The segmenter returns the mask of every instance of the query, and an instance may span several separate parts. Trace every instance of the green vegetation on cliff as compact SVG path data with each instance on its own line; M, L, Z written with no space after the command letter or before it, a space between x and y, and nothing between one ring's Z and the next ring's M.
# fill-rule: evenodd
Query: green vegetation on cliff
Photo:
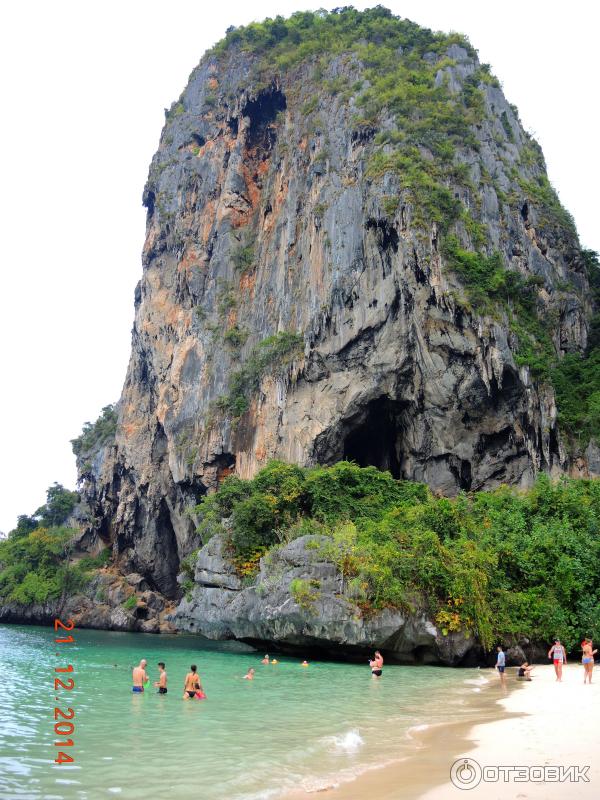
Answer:
M393 178L395 194L384 196L382 212L394 218L401 203L409 203L409 224L423 233L436 226L446 267L458 275L464 287L457 302L471 312L496 318L511 330L516 364L529 367L532 378L555 386L562 428L574 449L598 434L599 381L596 355L569 355L561 362L555 335L559 314L558 279L525 276L510 267L510 254L505 247L492 252L488 227L480 218L484 186L494 188L502 228L525 223L544 246L578 251L575 225L548 179L541 147L522 128L514 105L499 110L499 98L489 90L500 85L486 65L477 63L476 52L464 36L434 32L396 16L381 5L361 12L347 5L332 11L300 12L229 30L208 55L219 60L240 52L251 56L250 76L255 93L280 81L291 97L300 91L303 118L317 120L325 105L337 96L354 107L353 136L367 146L364 153L367 181ZM248 392L239 386L254 382L242 371L234 377L232 392L219 403L234 418L248 409ZM496 162L504 173L503 181L493 178L481 144L494 137ZM252 246L240 248L233 257L241 270L252 265L254 253ZM588 253L581 250L591 282L594 270Z
M67 490L56 482L47 492L47 502L31 516L19 515L17 527L9 533L8 538L0 541L0 601L24 604L42 603L72 594L83 585L87 577L86 569L97 564L93 559L75 566L69 564L71 542L76 531L64 526L79 499L78 493Z
M454 160L456 146L477 146L470 126L480 122L484 115L484 101L480 86L495 81L485 64L467 78L461 93L450 93L443 69L455 62L443 54L453 44L458 44L474 57L474 51L464 36L436 33L393 15L388 9L379 6L363 11L347 7L331 11L299 12L286 19L280 16L243 27L229 29L225 38L211 52L219 57L234 47L258 57L254 68L257 81L269 85L274 71L285 72L308 59L314 66L314 94L303 109L306 118L317 110L319 93L340 94L345 102L354 96L358 111L354 119L355 131L372 131L377 128L382 113L392 115L396 128L381 130L375 139L377 146L369 166L369 176L376 177L393 171L414 204L415 223L422 225L435 220L443 230L459 217L461 206L447 184L453 181L468 185L468 172ZM351 85L346 75L323 79L328 60L346 53L360 69L361 79ZM426 157L422 149L426 147L433 157Z
M552 382L555 389L561 429L566 432L572 447L585 447L591 438L600 443L600 264L598 254L590 250L583 250L582 254L591 292L591 300L596 311L591 320L587 351L583 354L567 354L552 370Z
M99 417L94 423L85 422L81 434L71 441L72 449L77 458L85 459L93 455L97 448L106 444L115 436L117 421L117 412L115 404L104 406Z
M424 609L445 633L456 631L474 632L487 648L498 638L547 640L558 634L572 647L582 634L600 634L600 480L562 480L554 485L543 475L529 492L503 487L494 491L468 494L452 499L436 497L422 484L394 480L389 473L343 461L331 467L304 468L273 461L248 482L230 475L216 493L204 499L195 510L201 520L199 531L204 543L213 534L226 531L233 557L243 575L257 568L258 557L282 543L305 534L319 534L327 538L313 540L325 559L333 561L344 576L345 592L367 615L381 608ZM304 603L312 603L318 595L317 587L296 583L292 592Z
M239 369L233 372L230 378L228 393L217 400L215 405L219 411L235 419L240 417L249 409L251 400L259 389L262 378L268 374L276 374L286 368L294 359L302 354L304 340L301 334L283 331L265 339L255 346L247 359ZM239 340L240 346L245 341L245 337ZM229 341L226 333L225 340Z

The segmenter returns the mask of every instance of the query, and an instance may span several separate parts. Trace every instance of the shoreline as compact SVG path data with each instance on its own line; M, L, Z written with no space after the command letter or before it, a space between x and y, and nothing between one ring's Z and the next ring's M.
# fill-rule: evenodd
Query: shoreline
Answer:
M408 730L408 735L412 742L412 751L385 763L368 765L353 779L316 791L300 789L282 795L280 800L308 800L313 796L325 800L363 800L368 797L374 800L413 800L432 787L442 783L447 779L450 767L454 759L444 759L439 754L448 748L449 741L465 749L473 744L470 733L476 725L490 723L510 715L498 707L498 678L493 669L482 671L487 681L476 692L475 687L466 684L464 688L465 698L471 707L468 718L456 721L417 725Z
M469 791L468 797L478 800L543 800L600 797L600 765L596 756L596 740L593 727L596 715L600 710L600 683L584 686L581 665L571 663L567 667L561 684L556 683L552 665L537 666L532 682L517 682L514 668L507 671L507 693L502 695L497 675L490 670L490 681L473 700L473 714L470 719L413 731L415 749L413 753L390 764L369 767L352 781L318 792L318 797L329 800L439 800L462 800L465 787L459 788L450 782L450 771L453 763L460 758L474 759L482 767L490 768L486 774L494 778L494 768L500 766L529 767L588 767L589 782L556 781L544 783L535 772L530 780L511 780L483 781ZM284 800L307 800L312 793L300 790L283 795ZM595 677L600 682L600 671Z

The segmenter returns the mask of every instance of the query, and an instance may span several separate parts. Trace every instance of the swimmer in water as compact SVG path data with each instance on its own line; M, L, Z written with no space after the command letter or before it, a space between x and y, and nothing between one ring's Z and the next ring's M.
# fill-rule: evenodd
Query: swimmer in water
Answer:
M369 663L371 670L372 676L378 678L382 676L382 672L384 661L382 656L379 651L375 651L374 657Z
M305 660L304 660L301 665L301 666L306 667L310 666L309 665L307 661Z
M159 674L159 681L154 682L154 686L158 688L158 694L167 694L167 675L164 662L158 662Z
M253 680L255 672L254 668L249 668L246 674L243 678L245 680Z
M261 664L268 664L270 663L269 656L267 653L261 661Z
M187 700L196 698L197 692L203 692L202 686L199 675L197 673L197 666L191 664L190 671L185 678L183 699Z
M144 692L144 684L148 683L149 679L146 671L147 659L142 659L138 667L134 667L132 671L132 691L135 693L140 693Z

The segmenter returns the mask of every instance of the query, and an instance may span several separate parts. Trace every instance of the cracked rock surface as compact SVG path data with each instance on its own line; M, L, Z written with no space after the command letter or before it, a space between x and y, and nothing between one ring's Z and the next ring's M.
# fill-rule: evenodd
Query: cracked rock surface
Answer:
M322 93L310 121L305 112L313 67L304 62L260 85L252 81L252 56L234 48L218 59L209 53L195 69L181 97L168 114L144 192L147 220L142 276L136 291L131 357L120 402L116 440L99 453L82 486L89 513L88 534L113 546L121 572L141 574L151 589L176 599L180 561L198 545L188 509L232 471L249 478L272 457L305 465L348 459L390 470L397 477L422 481L441 493L492 488L504 483L528 487L540 470L557 474L573 469L560 437L553 387L532 378L528 367L516 364L516 340L503 315L479 316L465 303L462 283L444 261L439 225L417 225L416 210L395 173L372 178L367 170L376 131L355 127L356 101ZM587 339L586 281L574 232L544 226L539 207L526 199L517 177L532 180L542 168L519 160L528 138L499 87L482 83L486 118L472 130L477 144L457 149L456 160L468 173L477 195L467 197L463 186L450 186L485 228L489 247L500 252L505 266L539 282L538 301L556 321L552 341L558 353L581 351ZM215 402L229 393L231 380L261 341L284 330L301 334L305 347L284 370L264 373L239 420L219 411ZM266 608L227 571L220 573L206 554L198 576L204 587L202 603L217 606L212 633L239 635L234 613L243 596L245 638L269 638L252 608ZM476 58L454 43L444 55L454 61L440 68L439 83L457 92L476 67ZM321 610L333 638L358 643L359 633L333 594ZM323 77L355 79L364 68L356 59L331 56ZM280 607L277 618L281 640L292 640L298 624L297 610ZM598 453L594 449L578 463L580 471L598 470ZM464 248L473 249L467 229L459 221L455 232ZM310 637L324 638L312 621ZM416 638L432 636L418 624ZM381 630L403 629L397 620ZM383 113L380 130L393 124ZM393 211L385 200L398 198Z

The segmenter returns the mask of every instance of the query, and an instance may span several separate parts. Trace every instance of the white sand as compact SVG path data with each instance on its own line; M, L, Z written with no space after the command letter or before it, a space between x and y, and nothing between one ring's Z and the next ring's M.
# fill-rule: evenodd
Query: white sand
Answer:
M535 799L544 800L580 798L600 798L600 669L596 666L594 678L599 682L583 686L583 669L580 664L572 663L565 668L562 683L556 683L552 665L536 666L533 681L520 684L518 688L500 701L506 710L520 715L477 726L468 735L476 747L458 755L475 759L482 767L505 766L589 766L589 782L502 782L494 783L481 781L479 785L467 791L456 788L449 781L420 795L420 800L517 800Z

